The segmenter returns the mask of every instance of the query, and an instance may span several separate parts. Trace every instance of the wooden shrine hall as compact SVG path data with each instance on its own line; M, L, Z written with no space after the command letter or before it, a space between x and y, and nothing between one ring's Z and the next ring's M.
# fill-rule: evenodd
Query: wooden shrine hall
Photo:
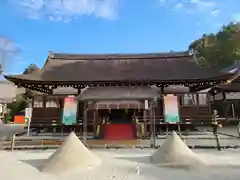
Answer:
M206 120L211 122L211 107L206 93L198 93L202 90L225 82L232 77L235 73L225 73L203 68L198 65L194 55L189 54L189 52L152 53L146 54L63 54L50 52L42 69L31 74L25 75L5 75L5 78L11 81L17 85L40 93L33 98L33 109L31 126L35 128L54 129L58 127L62 129L75 128L88 135L92 134L95 137L101 138L118 139L124 138L129 139L143 136L148 138L153 130L153 121L157 129L156 134L164 129L165 124L164 107L163 97L168 94L176 96L180 120L182 124L193 122L199 120ZM75 123L68 123L63 122L62 117L64 113L64 99L72 95L77 103ZM136 129L136 124L140 124L141 134L138 127Z
M226 119L229 124L235 124L239 121L235 121L240 118L240 82L239 71L240 69L238 64L238 66L235 78L231 79L228 83L215 86L209 91L210 97L212 104L211 106L218 111L218 113L221 119Z

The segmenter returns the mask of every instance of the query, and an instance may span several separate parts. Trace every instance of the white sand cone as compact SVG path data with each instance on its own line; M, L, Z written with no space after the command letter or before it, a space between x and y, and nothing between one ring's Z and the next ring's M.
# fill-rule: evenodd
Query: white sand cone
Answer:
M61 173L65 171L72 170L78 168L82 168L90 166L96 166L100 164L101 160L85 147L85 146L78 138L73 131L65 140L62 144L56 151L55 154L54 152L43 166L42 171L48 173L57 173L55 174Z
M188 147L175 132L173 132L164 143L150 158L150 159L152 163L160 166L164 166L177 167L191 168L202 167L206 163L199 158L195 153L191 151Z

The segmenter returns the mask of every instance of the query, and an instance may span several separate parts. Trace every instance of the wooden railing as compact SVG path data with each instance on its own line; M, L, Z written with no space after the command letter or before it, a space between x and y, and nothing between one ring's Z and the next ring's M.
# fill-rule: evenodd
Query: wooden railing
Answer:
M33 127L39 127L64 126L61 121L62 113L62 108L35 108L33 111L31 125ZM210 108L208 106L194 107L190 107L180 107L179 110L180 117L180 121L182 125L187 124L197 124L201 125L202 124L207 125L211 124L212 115L211 114ZM156 125L162 125L166 124L164 120L164 116L156 116L151 118L150 116L146 116L144 120L144 117L138 117L140 121L140 122L144 122L146 125L150 124L151 119L155 118ZM93 121L92 119L88 119L88 123L87 121L88 126L92 126L93 125ZM82 118L77 118L79 119L76 125L81 125L82 123Z

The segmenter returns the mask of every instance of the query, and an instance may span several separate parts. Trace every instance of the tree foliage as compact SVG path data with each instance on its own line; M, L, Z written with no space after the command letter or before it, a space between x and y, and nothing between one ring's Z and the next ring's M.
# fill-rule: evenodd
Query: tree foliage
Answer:
M31 64L24 70L23 74L30 74L35 72L41 69L35 64ZM24 98L27 99L31 99L32 98L34 94L31 90L27 89L26 90L26 91L24 95Z
M32 98L34 94L31 90L27 89L26 90L24 94L21 94L17 95L16 100L16 101L9 104L8 103L8 108L11 110L10 115L12 117L17 113L22 111L26 108L28 104L28 100ZM35 64L31 64L24 70L23 74L30 74L35 72L41 69Z
M7 105L8 109L10 109L10 112L11 120L15 114L20 112L24 110L27 106L27 101L24 96L25 95L19 95L17 96L15 101Z
M201 38L194 41L189 45L189 51L195 53L199 64L202 66L211 68L222 69L233 64L236 60L240 60L240 23L231 23L227 25L222 27L217 33L213 34L204 34Z
M30 74L39 70L41 69L35 64L31 64L26 68L25 69L23 73L24 74Z

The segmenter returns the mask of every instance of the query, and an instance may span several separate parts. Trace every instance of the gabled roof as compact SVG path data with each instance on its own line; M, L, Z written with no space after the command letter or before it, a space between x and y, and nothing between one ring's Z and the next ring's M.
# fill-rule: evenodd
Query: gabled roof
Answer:
M69 85L78 84L89 84L118 83L122 83L126 82L131 83L166 83L164 84L171 83L179 84L188 82L189 83L216 81L220 81L228 79L232 74L220 72L200 67L197 63L193 55L191 55L187 52L172 52L168 53L160 53L138 54L97 54L93 55L83 54L68 54L50 53L44 66L40 71L26 75L17 75L13 76L9 75L5 76L8 80L20 85L25 84L46 84L50 85L63 84Z
M220 71L222 72L232 72L236 71L240 69L240 61L238 60L237 59L234 63L233 65L232 63L232 65L225 68Z
M218 91L227 92L240 92L240 61L236 61L235 64L224 69L223 71L228 72L232 72L237 73L229 80L231 81L227 83L223 83L218 85L214 87L212 91L216 89L220 90Z
M226 83L220 84L213 88L213 89L217 89L223 92L240 92L240 76L239 78L240 72L238 75L238 77L237 77L229 83Z
M240 83L235 83L233 82L229 84L222 84L216 87L218 89L222 91L223 92L240 92Z

